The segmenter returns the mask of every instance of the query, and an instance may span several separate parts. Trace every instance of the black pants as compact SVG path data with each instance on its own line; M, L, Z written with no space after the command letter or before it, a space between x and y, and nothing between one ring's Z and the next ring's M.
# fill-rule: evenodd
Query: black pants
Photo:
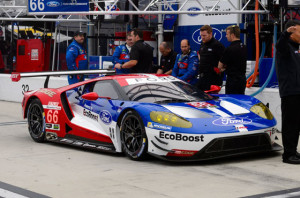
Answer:
M205 91L206 90L210 90L211 85L215 85L222 86L223 80L223 74L217 74L213 72L211 73L201 73L200 76L199 80L197 84L197 87L201 90Z
M227 75L227 77L225 91L226 94L245 94L246 83L246 79L245 75Z
M299 137L300 125L300 95L293 95L289 96L281 97L282 122L282 141L284 149L283 158L287 158L291 156L296 154Z

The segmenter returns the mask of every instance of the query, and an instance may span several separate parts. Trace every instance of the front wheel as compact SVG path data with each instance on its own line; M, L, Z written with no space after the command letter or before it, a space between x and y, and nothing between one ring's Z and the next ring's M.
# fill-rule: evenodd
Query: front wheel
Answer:
M128 157L133 160L142 160L146 158L148 146L148 142L146 134L144 125L142 120L138 113L134 111L129 111L124 114L124 115L121 121L120 127L120 131L121 139L123 150Z
M29 133L33 140L40 143L45 141L45 116L43 108L41 103L39 99L34 99L31 103L28 109L28 113L27 116Z

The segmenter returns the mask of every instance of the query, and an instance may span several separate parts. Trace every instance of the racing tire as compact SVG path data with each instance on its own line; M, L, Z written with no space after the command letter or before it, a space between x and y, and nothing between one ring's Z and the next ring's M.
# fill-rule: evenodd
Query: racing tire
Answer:
M34 99L31 103L28 109L27 117L28 123L28 127L29 133L32 139L36 142L40 143L45 142L45 115L44 110L41 103L39 99Z
M148 142L144 125L142 120L140 116L137 112L133 111L127 111L122 118L120 125L120 132L122 147L123 152L131 159L137 161L145 160L147 158Z

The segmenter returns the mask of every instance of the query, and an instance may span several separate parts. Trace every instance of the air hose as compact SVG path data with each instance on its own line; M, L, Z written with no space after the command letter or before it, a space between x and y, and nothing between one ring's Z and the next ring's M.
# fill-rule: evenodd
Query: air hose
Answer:
M277 42L277 23L274 23L274 32L273 43L274 49L273 53L272 66L269 74L267 79L261 88L254 93L250 95L253 96L254 96L260 93L269 83L271 79L274 72L275 66L276 51L276 47L275 46Z
M259 61L259 67L264 57L265 53L266 45L264 41L262 44L262 48L261 55ZM247 76L246 78L248 79L254 72L254 68Z
M246 87L248 88L252 87L258 74L259 74L258 72L259 56L259 34L258 19L258 15L256 12L255 17L255 33L256 49L256 62L254 72L247 80ZM255 10L258 10L259 8L259 2L260 1L256 0L255 5Z

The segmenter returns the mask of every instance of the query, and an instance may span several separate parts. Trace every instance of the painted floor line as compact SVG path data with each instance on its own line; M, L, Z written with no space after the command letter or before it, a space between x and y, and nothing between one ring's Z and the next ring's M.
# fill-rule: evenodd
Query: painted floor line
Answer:
M268 196L263 198L289 198L296 197L300 197L300 190L299 192L295 192L289 193L282 195Z
M6 198L28 198L28 197L20 195L16 193L14 193L10 191L3 189L0 188L0 196Z
M4 122L0 123L0 126L14 125L23 124L27 124L27 121L18 121L14 122Z
M0 198L36 198L49 198L51 197L40 194L24 189L20 188L16 186L11 185L0 181Z
M277 191L261 194L251 196L243 197L241 198L296 198L300 197L300 188L292 188L294 189L289 189L285 190Z

